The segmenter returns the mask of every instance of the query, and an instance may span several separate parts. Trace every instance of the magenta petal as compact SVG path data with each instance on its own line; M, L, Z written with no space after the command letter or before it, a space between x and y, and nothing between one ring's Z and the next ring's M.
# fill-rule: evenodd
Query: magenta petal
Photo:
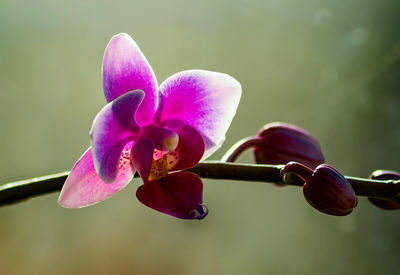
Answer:
M142 90L135 90L128 92L116 99L111 103L112 113L116 120L122 126L132 131L138 131L140 128L136 121L136 114L138 109L143 101L145 95Z
M159 123L169 120L177 120L182 122L195 128L204 137L206 151L205 156L209 155L217 149L221 144L229 127L238 106L241 94L241 87L240 83L229 75L220 73L201 70L191 70L177 73L164 81L160 87L160 100L156 118Z
M91 149L89 148L76 163L72 169L62 189L58 202L62 206L68 208L79 208L95 204L104 200L110 197L114 194L119 191L129 183L133 177L134 171L131 166L128 158L129 154L123 154L124 160L121 164L117 178L113 183L109 184L103 182L99 177L94 167Z
M97 115L93 122L91 133L91 141L94 157L94 163L100 177L103 181L108 182L114 181L117 175L121 152L127 143L135 138L135 134L139 132L140 129L135 120L135 113L143 99L144 95L143 91L132 91L121 96L112 102L106 105Z
M108 102L110 102L127 92L134 90L143 90L146 95L142 105L140 106L137 119L140 124L146 124L151 122L156 109L158 97L157 92L158 85L156 78L152 69L145 57L133 39L128 34L122 33L112 37L105 51L102 70L103 74L103 84L105 96Z
M203 156L205 147L203 139L201 135L193 128L189 126L185 125L175 130L179 137L178 147L172 152L167 155L167 159L173 161L172 157L177 158L177 162L169 170L174 171L188 169L196 165L200 161Z
M148 181L149 176L153 158L153 154L155 146L153 141L147 138L143 138L138 141L134 145L131 150L130 158L134 167L136 168L139 174L145 183Z
M149 207L160 212L182 219L202 219L209 213L203 209L202 198L203 185L201 179L196 174L188 172L177 172L167 175L167 176L156 181L151 181L141 186L137 190L136 195L140 202Z
M149 138L153 140L156 149L162 151L170 151L174 150L177 146L179 139L178 134L173 131L167 128L155 126L156 125L149 125L144 127L143 126L141 136Z

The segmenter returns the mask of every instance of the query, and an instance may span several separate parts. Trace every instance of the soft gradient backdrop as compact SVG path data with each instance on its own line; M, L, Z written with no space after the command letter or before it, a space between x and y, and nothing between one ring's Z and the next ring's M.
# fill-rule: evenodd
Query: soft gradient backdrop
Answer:
M328 163L348 175L366 177L375 169L382 168L400 170L400 63L399 2L366 0L338 1L309 0L305 1L253 0L161 1L1 0L0 8L0 183L68 170L89 145L88 132L94 117L104 104L100 69L104 50L111 36L120 32L127 32L135 39L150 62L160 82L177 71L195 68L226 72L242 82L243 96L224 145L211 159L218 159L238 139L256 133L263 124L274 121L293 123L310 131L320 142ZM0 209L0 274L374 274L398 274L400 254L400 212L386 212L376 208L360 197L358 209L346 217L334 217L319 213L306 203L299 187L278 188L270 184L230 181L205 180L204 201L211 211L204 221L182 221L156 212L140 204L134 196L140 180L136 179L121 192L103 203L80 210L63 209L57 205L58 194L47 195ZM239 161L251 162L253 157L248 152Z

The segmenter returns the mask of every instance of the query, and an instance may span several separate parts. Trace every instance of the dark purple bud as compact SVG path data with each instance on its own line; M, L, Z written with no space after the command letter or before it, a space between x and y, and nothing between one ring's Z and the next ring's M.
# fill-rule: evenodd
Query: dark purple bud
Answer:
M294 162L289 162L283 169L282 173L293 173L304 180L303 193L306 199L313 207L322 212L331 215L342 216L350 214L357 204L357 197L351 185L343 175L334 168L328 165L324 164L319 165L314 171L308 167L302 164Z
M370 179L385 180L400 180L400 173L394 172L395 171L381 170L375 170L369 177ZM376 206L382 209L387 210L395 210L400 209L400 203L397 203L393 201L382 199L372 198L368 198L369 201Z
M263 141L254 147L254 151L256 163L263 164L285 164L291 161L299 162L309 167L314 168L325 161L318 141L308 132L296 126L280 122L278 123L272 123L265 125L259 133L257 137Z

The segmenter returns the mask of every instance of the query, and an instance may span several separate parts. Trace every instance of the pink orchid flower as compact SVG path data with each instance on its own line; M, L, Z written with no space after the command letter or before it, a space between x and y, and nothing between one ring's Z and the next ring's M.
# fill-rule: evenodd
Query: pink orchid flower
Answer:
M203 208L202 197L203 185L201 180L195 173L180 171L193 167L202 159L207 157L220 147L238 106L241 94L241 87L238 81L226 74L201 70L182 71L171 76L158 87L157 80L151 67L136 43L129 35L122 33L113 37L106 48L102 66L104 92L108 104L99 112L94 120L90 134L91 146L75 164L63 187L58 201L61 206L68 208L79 208L95 204L108 198L127 185L137 170L144 183L137 189L136 196L145 205L158 211L183 219L203 219L207 214L207 210Z

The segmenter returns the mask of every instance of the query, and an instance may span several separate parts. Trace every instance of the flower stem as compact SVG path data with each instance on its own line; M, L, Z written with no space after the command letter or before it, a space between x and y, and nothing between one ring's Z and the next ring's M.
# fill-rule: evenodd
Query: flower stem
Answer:
M195 173L204 178L232 180L252 181L278 183L282 183L287 185L302 186L303 182L297 178L289 178L285 180L282 177L281 170L285 165L270 165L230 163L219 161L205 161L188 170ZM35 196L42 195L61 190L69 172L63 172L42 177L34 178L0 185L0 206L20 202ZM400 180L374 180L352 177L346 177L353 187L357 195L393 200L400 203Z
M242 152L249 148L254 146L261 145L262 141L259 137L255 136L250 136L252 137L248 137L244 138L233 145L225 154L221 159L222 162L235 162L235 161L239 156Z

